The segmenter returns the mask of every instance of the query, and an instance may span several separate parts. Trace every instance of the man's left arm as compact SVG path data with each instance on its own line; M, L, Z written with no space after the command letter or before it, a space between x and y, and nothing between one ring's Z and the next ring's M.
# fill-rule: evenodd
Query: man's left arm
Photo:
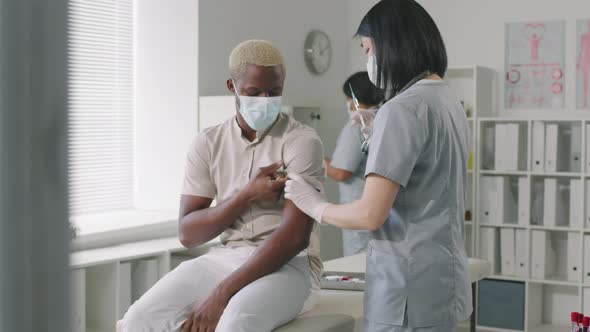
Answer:
M290 201L285 201L282 220L280 226L259 247L253 256L237 270L220 283L207 300L198 306L189 317L187 322L191 322L201 327L214 328L227 304L232 297L243 288L255 281L280 269L309 245L311 233L315 222ZM323 186L324 177L323 156L323 146L317 135L298 135L296 139L286 144L283 157L285 166L288 171L300 172L309 180Z

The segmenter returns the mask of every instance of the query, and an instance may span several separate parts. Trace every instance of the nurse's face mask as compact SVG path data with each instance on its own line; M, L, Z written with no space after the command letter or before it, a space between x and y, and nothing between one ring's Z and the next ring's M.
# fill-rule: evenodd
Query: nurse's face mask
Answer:
M238 97L240 104L239 112L250 128L257 131L262 131L270 127L274 123L282 109L282 97L269 97L247 96L239 96L237 84L232 80L234 87L236 96Z
M370 81L377 87L384 89L384 84L383 84L378 85L377 83L378 69L376 57L373 53L373 55L369 56L368 60L366 64L366 67L369 78Z
M361 37L361 44L363 48L368 55L368 60L366 63L366 68L370 81L377 87L383 89L385 84L378 85L377 82L378 70L377 59L375 53L374 41L368 37Z

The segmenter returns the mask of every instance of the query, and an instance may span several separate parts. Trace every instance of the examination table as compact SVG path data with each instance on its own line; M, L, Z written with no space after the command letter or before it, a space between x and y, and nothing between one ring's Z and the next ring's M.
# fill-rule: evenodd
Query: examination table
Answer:
M310 311L304 314L287 324L274 330L276 332L359 332L363 314L363 292L361 291L323 289L318 304ZM366 264L366 254L351 256L324 262L325 275L343 275L364 273ZM491 274L491 266L489 262L483 260L469 259L470 278L472 285L474 309L476 308L475 286L477 281L485 278ZM475 332L475 309L470 324L470 330Z

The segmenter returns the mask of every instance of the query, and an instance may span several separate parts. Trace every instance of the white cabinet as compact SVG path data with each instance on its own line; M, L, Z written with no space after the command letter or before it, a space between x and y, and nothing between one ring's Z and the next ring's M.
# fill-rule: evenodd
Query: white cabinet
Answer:
M229 119L236 114L235 97L229 95L227 96L205 96L199 97L199 112L198 116L199 126L199 131L222 123Z
M478 257L491 261L495 274L491 279L507 282L523 282L527 288L525 331L558 331L568 324L569 312L582 310L590 315L590 121L586 119L541 118L533 115L527 120L505 117L480 119L478 123L478 141L479 159L475 226L479 230L475 245L478 250ZM516 154L523 159L518 161L518 168L512 157ZM516 126L520 126L519 135L515 134ZM500 326L487 326L496 329ZM477 329L488 330L482 326Z

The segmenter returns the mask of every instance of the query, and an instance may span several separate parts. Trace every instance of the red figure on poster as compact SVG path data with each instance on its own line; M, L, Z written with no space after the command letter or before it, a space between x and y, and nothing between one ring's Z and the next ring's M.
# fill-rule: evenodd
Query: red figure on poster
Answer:
M539 57L539 47L542 37L544 30L544 24L528 24L526 27L525 34L527 39L530 43L531 51L531 57L532 61L538 61Z

